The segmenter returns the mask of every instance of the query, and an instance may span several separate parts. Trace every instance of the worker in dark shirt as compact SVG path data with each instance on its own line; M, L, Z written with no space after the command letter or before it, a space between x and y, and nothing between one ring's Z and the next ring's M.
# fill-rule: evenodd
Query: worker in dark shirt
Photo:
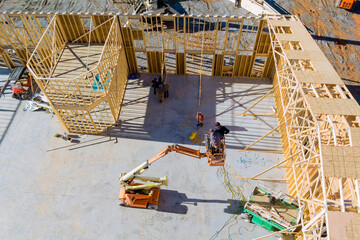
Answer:
M214 131L217 132L219 132L222 137L224 137L224 135L229 133L230 132L229 129L228 129L220 124L221 123L217 122L215 123L215 127Z
M221 135L220 133L215 131L212 129L209 130L211 144L215 147L218 148L216 147L220 147L221 143Z
M160 82L161 81L157 81L159 80L155 77L152 81L152 86L154 89L154 95L156 95L156 89L159 88Z

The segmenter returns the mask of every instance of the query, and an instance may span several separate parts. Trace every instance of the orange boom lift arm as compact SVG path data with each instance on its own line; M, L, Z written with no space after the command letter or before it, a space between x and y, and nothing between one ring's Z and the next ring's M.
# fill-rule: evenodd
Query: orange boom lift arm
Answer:
M208 141L206 141L207 152L203 153L198 150L193 149L176 144L167 146L162 151L152 158L144 162L129 172L120 174L120 182L123 186L120 191L119 196L119 200L121 200L123 206L146 208L153 208L157 209L160 192L160 186L164 185L167 186L168 182L167 176L159 178L157 177L150 177L140 176L151 164L173 151L188 156L200 159L200 158L207 157L209 166L223 166L225 161L226 155L225 139L223 139L223 145L215 152L213 148L210 147ZM151 182L149 183L135 183L134 180L139 180L143 182Z

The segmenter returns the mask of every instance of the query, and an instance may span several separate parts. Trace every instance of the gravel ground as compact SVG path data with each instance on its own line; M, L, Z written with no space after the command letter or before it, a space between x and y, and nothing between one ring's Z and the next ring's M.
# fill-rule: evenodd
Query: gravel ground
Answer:
M360 85L360 70L359 66L360 56L360 2L358 1L354 11L352 12L335 7L335 0L328 1L324 0L294 0L290 1L286 0L275 0L274 2L279 4L285 9L293 14L298 15L303 23L308 29L311 34L343 80L348 85Z
M51 11L68 12L87 12L91 13L112 12L116 13L119 12L132 12L132 5L125 3L127 0L84 0L80 1L70 0L3 0L0 5L0 11L8 10L8 12L15 11L39 11L47 12ZM206 15L248 16L252 15L242 8L235 8L233 3L227 0L215 1L213 0L193 1L164 0L181 14Z

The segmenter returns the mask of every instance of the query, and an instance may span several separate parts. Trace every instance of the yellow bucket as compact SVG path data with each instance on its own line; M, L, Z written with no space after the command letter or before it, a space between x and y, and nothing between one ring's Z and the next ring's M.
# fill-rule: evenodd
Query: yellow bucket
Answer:
M189 139L191 140L194 140L196 136L196 132L194 132L190 135Z

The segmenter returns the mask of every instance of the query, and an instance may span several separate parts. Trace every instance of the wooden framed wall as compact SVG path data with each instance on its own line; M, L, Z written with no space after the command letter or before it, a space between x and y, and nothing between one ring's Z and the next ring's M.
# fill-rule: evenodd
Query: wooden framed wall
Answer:
M278 86L274 92L279 123L285 123L280 126L282 140L283 156L285 160L285 168L289 193L298 199L298 204L304 209L301 220L302 226L301 232L297 235L297 239L327 239L328 233L332 231L327 223L328 212L355 212L360 213L360 192L357 171L360 160L360 144L359 140L360 126L360 107L357 103L331 65L299 20L294 17L278 17L269 18L268 24L276 71L273 78L274 84Z
M32 54L28 62L28 68L41 89L50 101L55 113L66 130L73 133L99 134L116 122L118 118L127 80L128 67L121 35L120 23L118 17L104 17L102 23L94 21L100 20L95 17L89 19L90 23L88 30L80 28L76 25L64 25L71 21L79 24L83 22L79 16L64 15L60 17L55 15ZM100 33L105 34L106 38L102 37ZM70 76L69 72L76 72Z
M179 73L198 74L202 71L208 75L208 71L200 70L204 55L211 55L214 63L212 71L217 76L244 77L269 77L268 66L270 65L268 60L271 55L269 34L264 24L266 19L260 18L190 16L119 15L121 28L128 66L130 72L140 72L136 55L142 53L147 62L147 72L159 72L168 64L175 64L177 68L175 72ZM3 34L0 38L0 50L3 49L1 57L8 67L13 67L14 57L19 58L24 67L48 25L55 14L28 14L16 13L9 14L5 13L0 15L0 30ZM61 37L65 42L92 43L104 43L111 24L108 20L114 16L110 14L95 15L73 14L56 14L56 31L62 33ZM179 54L184 54L184 61L176 61L166 58L166 53ZM186 59L191 59L189 66L193 63L199 65L199 72L186 70ZM151 67L154 62L162 64L160 69ZM217 61L222 54L224 61ZM194 60L192 55L196 55L198 59ZM266 61L257 61L262 57ZM93 29L91 36L87 35Z
M14 57L20 60L20 64L25 66L33 50L37 44L40 40L52 17L46 14L22 14L0 14L0 48L2 51L6 51L6 56L2 55L2 58L8 67L14 67Z
M143 53L147 60L147 71L153 73L160 73L161 69L170 64L176 64L176 74L204 74L211 75L207 71L201 70L205 55L212 55L213 63L212 75L217 76L244 77L269 77L270 73L269 68L272 56L269 33L265 26L266 20L259 18L215 17L203 16L186 16L132 15L125 15L120 17L124 39L127 47L128 58L129 65L132 71L139 71L134 53ZM176 54L176 61L172 58L166 59L166 53L171 53ZM198 65L198 71L186 69L193 64ZM259 57L265 58L265 61L256 63ZM256 70L252 70L255 66Z
M164 71L169 63L175 65L175 74L187 74L190 63L189 58L199 63L199 69L191 74L203 74L203 63L205 56L212 56L212 76L273 78L277 114L280 127L288 188L289 193L297 198L299 206L304 209L301 220L302 230L296 237L300 239L321 239L323 235L331 230L327 224L328 213L336 211L341 213L352 212L360 213L360 192L358 180L360 169L360 107L297 17L293 16L269 16L262 18L216 17L208 16L113 15L49 14L12 14L2 13L0 17L0 56L9 68L14 66L14 55L18 58L23 65L27 64L32 75L50 101L55 113L66 130L70 132L99 134L117 121L119 115L129 72L139 72L138 55L142 55L147 61L147 71L157 73ZM72 45L89 52L100 47L100 54L93 65L84 64L86 71L73 77L58 77L57 71L62 64L61 59Z

